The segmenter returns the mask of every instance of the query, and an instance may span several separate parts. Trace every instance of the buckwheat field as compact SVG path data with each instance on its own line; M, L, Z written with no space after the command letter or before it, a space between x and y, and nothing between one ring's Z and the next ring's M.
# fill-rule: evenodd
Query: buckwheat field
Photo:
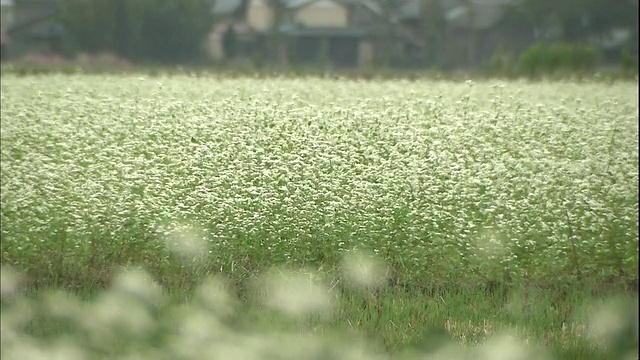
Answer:
M99 358L222 359L396 359L491 359L638 358L638 82L482 81L475 82L382 80L371 81L319 78L219 78L211 76L63 75L19 76L2 74L1 119L2 353L8 359L95 359Z

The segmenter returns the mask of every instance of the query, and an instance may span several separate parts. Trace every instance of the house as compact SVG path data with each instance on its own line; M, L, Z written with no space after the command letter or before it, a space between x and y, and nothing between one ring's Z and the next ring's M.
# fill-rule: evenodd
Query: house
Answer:
M283 63L292 62L303 65L307 64L322 65L332 67L350 67L363 66L374 61L376 57L376 45L379 37L388 36L380 26L387 14L381 9L376 0L218 0L212 10L218 20L212 32L209 45L210 52L216 59L229 58L225 52L224 38L230 31L237 43L237 53L251 57L267 57L270 50L266 45L276 37L280 43L279 56ZM419 18L419 0L408 0L403 4L414 4L403 8L393 20L398 23ZM394 43L412 42L411 37L401 32L399 39L394 39Z
M405 66L417 63L424 53L424 40L422 36L424 32L423 1L419 0L399 0L395 1L363 0L361 8L368 9L375 14L374 17L360 22L369 29L372 41L375 45L374 58L378 59L380 63L393 66Z
M14 1L12 0L2 0L0 4L1 6L0 38L0 57L3 61L7 56L7 52L11 39L6 29L10 26L13 21Z
M371 43L369 37L369 32L360 24L350 23L350 15L355 9L350 7L354 4L335 0L296 0L288 3L285 7L286 11L283 22L280 26L282 33L288 40L288 51L291 59L300 64L318 64L325 67L350 67L361 66L372 61Z
M212 10L214 18L214 24L212 30L209 35L207 46L208 51L211 56L216 59L233 58L233 54L225 54L224 43L225 36L229 31L237 32L245 23L243 22L246 0L217 0L214 4Z
M443 55L449 67L467 67L474 66L491 58L498 48L505 47L519 52L533 40L531 34L514 33L505 22L506 18L506 9L517 4L520 0L442 0L446 25L446 44Z
M0 29L5 30L12 24L14 17L15 4L14 0L1 0L0 4L1 8L1 22Z
M2 27L3 35L11 40L11 55L35 50L45 52L56 51L62 31L61 26L55 22L54 17L57 12L58 6L58 0L2 0Z

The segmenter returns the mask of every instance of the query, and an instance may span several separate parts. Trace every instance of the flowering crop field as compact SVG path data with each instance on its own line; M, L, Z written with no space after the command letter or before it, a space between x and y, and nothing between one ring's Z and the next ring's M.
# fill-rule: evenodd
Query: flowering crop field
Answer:
M394 280L426 285L484 281L553 283L557 281L637 281L638 265L638 84L558 83L467 83L394 81L367 82L314 79L237 80L185 77L80 76L2 77L2 261L45 282L81 283L88 268L93 275L112 264L143 263L161 273L176 257L204 263L209 271L248 272L274 265L332 266L346 250L363 247L379 255L390 267Z
M230 348L215 348L223 358L266 346L274 353L287 347L269 347L281 337L259 342L222 329L204 310L165 310L159 329L187 328L173 343L151 341L146 332L152 322L141 299L158 296L154 282L171 294L213 288L216 301L224 297L218 282L206 283L211 276L223 276L244 300L252 282L266 272L274 295L266 305L297 316L328 310L325 295L352 283L373 292L367 297L345 293L336 316L312 329L339 326L377 333L388 349L397 349L421 337L420 327L434 326L466 344L495 332L498 323L521 328L533 326L532 332L522 333L564 350L573 346L575 358L608 358L602 347L581 343L584 325L573 316L585 300L570 289L593 289L603 292L638 289L638 83L489 81L469 82L380 80L375 81L317 78L236 79L192 76L74 75L18 76L3 73L1 87L1 229L4 303L14 296L16 279L23 279L34 290L55 288L77 293L97 291L113 284L113 292L87 309L57 292L43 296L55 318L72 316L81 330L76 335L108 359L124 348L139 350L138 342L150 341L144 357L200 358L214 351L201 329L219 330ZM46 333L49 322L24 331L40 305L21 299L3 314L3 348L18 358L38 358L22 336ZM317 275L274 276L273 269L307 269ZM517 291L502 299L499 289L533 288L535 301ZM294 338L297 359L309 349L304 339ZM324 358L345 358L342 346L333 357L316 345ZM123 267L139 266L143 272L117 273ZM63 341L62 354L78 354ZM304 285L319 281L327 287L308 289ZM494 352L469 358L496 358ZM143 294L131 299L130 292Z

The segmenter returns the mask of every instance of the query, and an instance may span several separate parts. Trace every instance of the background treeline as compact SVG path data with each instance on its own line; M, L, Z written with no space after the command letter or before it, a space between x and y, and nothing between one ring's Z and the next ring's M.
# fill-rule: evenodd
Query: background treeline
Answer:
M618 65L625 72L637 72L638 62L638 0L558 0L554 1L522 0L506 8L509 27L514 34L528 32L535 34L537 38L519 53L517 57L502 48L498 48L491 60L491 69L501 72L518 72L530 75L564 71L581 72L593 70L598 64ZM607 47L598 46L616 30L628 30L631 36L620 46Z
M189 61L204 56L202 44L209 32L213 21L210 2L205 0L82 0L61 0L60 4L59 19L64 28L64 50L69 54L77 51L90 52L111 52L134 61L175 62Z
M421 44L407 53L392 37L407 30L407 25L393 19L407 0L370 0L378 3L385 11L373 33L379 51L373 65L377 69L432 69L436 70L477 69L506 75L521 74L533 75L551 72L589 72L602 65L613 66L628 72L637 73L638 45L638 0L563 0L547 1L533 0L503 1L504 17L490 29L454 28L447 19L447 4L456 0L420 0L420 20L411 24L411 30ZM212 10L215 0L60 0L56 20L63 29L57 51L64 55L108 53L139 63L184 64L211 63L205 44L213 28L221 19L215 18ZM282 65L282 39L274 32L247 57L249 66ZM236 35L231 32L224 37L224 47L231 64L246 63L237 60L238 47ZM630 35L622 44L606 47L601 44L615 31L627 31ZM276 14L282 15L278 0L266 1L277 9ZM287 66L294 71L298 65L294 58L287 60ZM458 0L459 6L471 6L476 2L469 0ZM486 39L497 34L500 39L495 45Z

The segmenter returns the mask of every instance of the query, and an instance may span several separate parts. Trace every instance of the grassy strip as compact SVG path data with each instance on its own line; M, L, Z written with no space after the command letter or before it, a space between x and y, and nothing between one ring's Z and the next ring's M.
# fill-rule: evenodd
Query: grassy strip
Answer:
M435 295L384 287L374 292L361 287L344 289L330 288L315 281L313 273L294 271L279 273L276 283L271 276L261 277L243 301L217 277L206 278L194 292L165 295L144 272L129 270L118 274L109 290L82 296L54 290L19 297L11 287L12 279L3 276L3 351L14 356L37 353L38 349L50 349L61 356L72 354L96 358L155 355L161 358L199 358L216 354L220 356L293 359L299 356L331 359L382 358L407 359L448 357L490 359L499 356L522 359L552 358L557 359L619 359L637 356L637 296L600 297L579 289L560 297L545 291L528 288L492 295L475 291L443 291Z
M252 77L257 79L319 77L334 79L369 80L377 81L384 80L435 80L462 81L472 78L478 80L495 80L499 78L507 81L521 79L538 80L595 81L607 83L622 81L637 82L637 69L629 70L617 69L603 69L586 72L573 72L569 71L541 74L534 76L528 74L513 72L499 72L475 69L456 72L433 69L403 69L381 68L349 69L333 69L329 71L315 67L306 68L256 67L251 66L241 67L214 65L178 65L174 66L150 65L128 65L124 66L108 62L89 64L74 62L44 64L18 60L9 62L2 62L2 73L20 76L28 76L48 74L113 74L143 75L155 77L171 75L188 76L236 78Z

